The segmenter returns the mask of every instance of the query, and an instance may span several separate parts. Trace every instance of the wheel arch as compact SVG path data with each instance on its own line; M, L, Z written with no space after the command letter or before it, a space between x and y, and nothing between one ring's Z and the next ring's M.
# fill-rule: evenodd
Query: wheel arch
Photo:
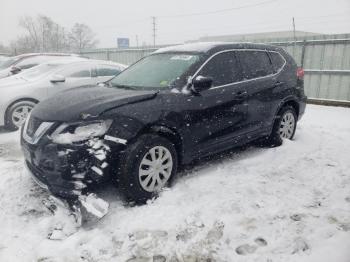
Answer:
M278 114L281 110L283 108L286 106L289 106L293 107L296 113L298 118L299 118L300 108L300 106L296 99L292 97L288 98L281 102L275 115L277 116Z
M178 164L181 164L183 159L184 151L183 146L183 142L182 138L179 133L174 130L171 128L164 125L160 125L156 124L157 125L150 125L141 130L138 134L135 139L144 134L156 134L165 138L172 142L175 146L175 147L177 154L178 160Z

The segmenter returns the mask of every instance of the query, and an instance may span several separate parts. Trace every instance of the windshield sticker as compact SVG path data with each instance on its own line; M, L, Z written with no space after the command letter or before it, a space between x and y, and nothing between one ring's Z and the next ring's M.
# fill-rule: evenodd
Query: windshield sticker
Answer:
M176 55L172 57L171 56L171 60L179 60L188 61L192 59L194 57L191 55Z
M160 82L160 85L163 86L167 86L168 85L168 81L164 80Z

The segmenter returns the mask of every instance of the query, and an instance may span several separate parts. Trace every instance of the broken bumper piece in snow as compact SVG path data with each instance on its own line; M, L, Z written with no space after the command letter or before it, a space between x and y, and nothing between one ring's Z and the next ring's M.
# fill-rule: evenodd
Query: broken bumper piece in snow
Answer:
M48 138L40 140L42 141L37 145L30 144L22 140L22 146L25 157L25 164L27 169L37 184L42 187L50 191L54 195L66 198L77 198L81 195L87 193L93 185L106 181L110 178L111 160L115 159L111 152L118 152L122 149L123 145L100 138L94 138L82 143L74 144L58 144L53 142Z

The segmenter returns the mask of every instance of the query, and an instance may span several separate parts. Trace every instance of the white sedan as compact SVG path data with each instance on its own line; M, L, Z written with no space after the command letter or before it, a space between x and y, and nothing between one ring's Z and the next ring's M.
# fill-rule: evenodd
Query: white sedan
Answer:
M102 60L84 60L77 58L71 58L66 60L58 60L39 65L14 76L8 77L0 80L0 126L4 126L10 130L17 130L24 122L28 114L37 103L59 92L67 89L85 85L95 85L107 81L127 67L124 65Z

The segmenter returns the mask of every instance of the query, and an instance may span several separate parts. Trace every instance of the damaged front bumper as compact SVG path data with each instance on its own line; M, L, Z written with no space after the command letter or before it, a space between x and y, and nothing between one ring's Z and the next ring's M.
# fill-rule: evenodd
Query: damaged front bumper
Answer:
M117 152L123 150L124 145L102 138L93 138L81 143L65 145L55 143L48 137L43 137L38 144L33 145L22 139L21 143L25 158L25 166L36 183L43 188L47 189L54 195L66 198L76 198L83 194L87 193L92 186L109 180L117 159Z

